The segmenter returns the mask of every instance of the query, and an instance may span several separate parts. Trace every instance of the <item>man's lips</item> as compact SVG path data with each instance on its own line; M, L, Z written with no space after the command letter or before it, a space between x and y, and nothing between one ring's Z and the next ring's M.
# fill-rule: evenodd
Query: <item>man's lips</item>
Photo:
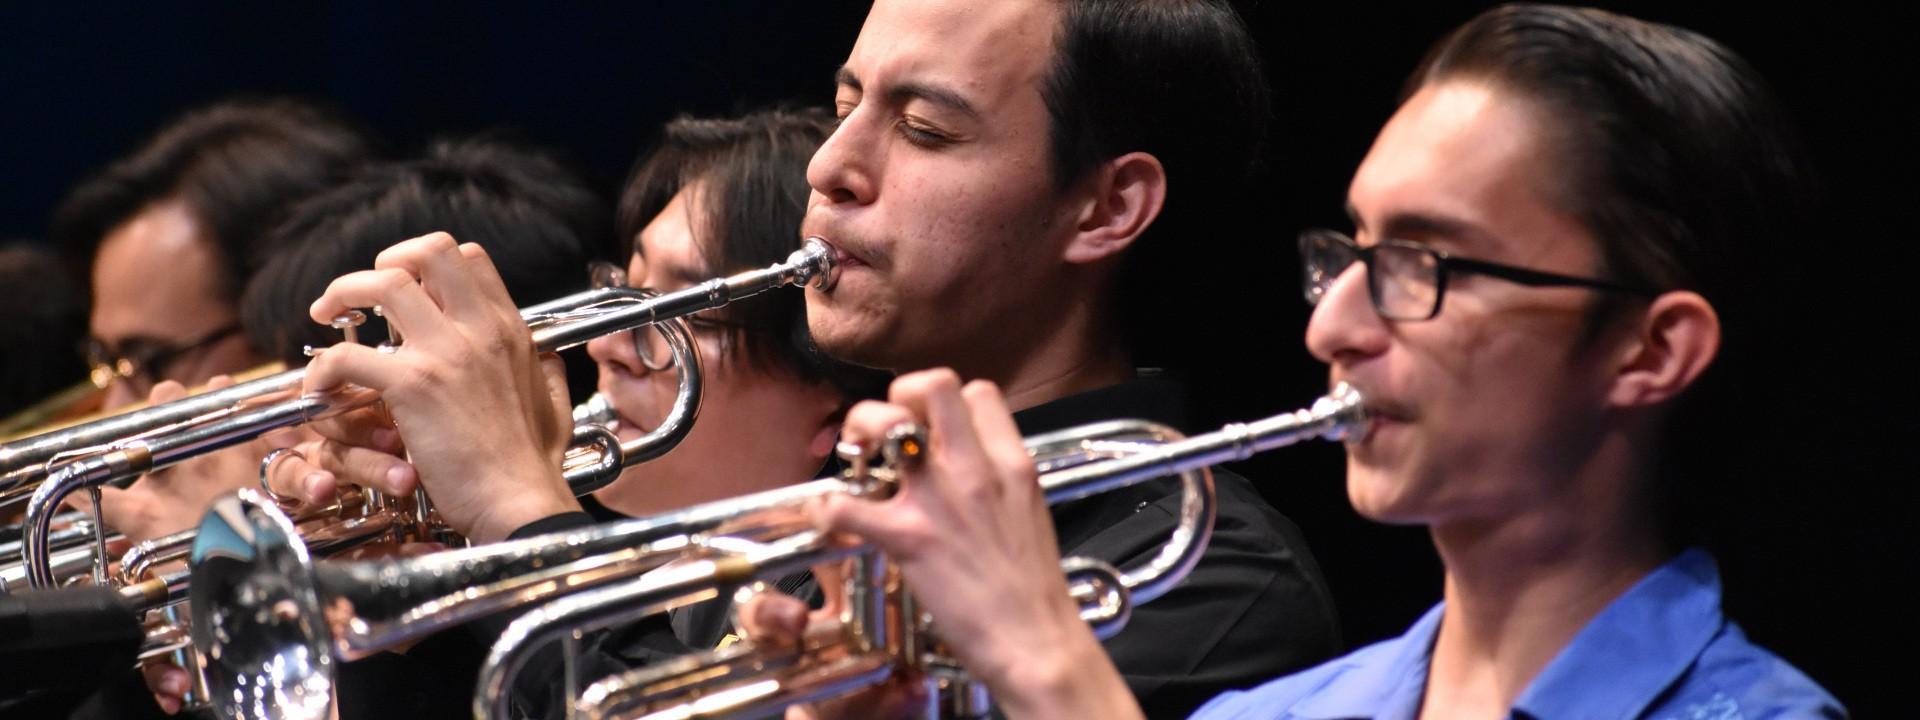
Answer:
M873 267L873 253L849 234L824 231L804 230L803 235L807 237L816 237L822 239L835 249L835 262L844 268L853 267Z
M869 254L856 247L842 244L834 246L839 250L837 260L843 269L874 267Z
M1351 436L1349 442L1363 442L1384 429L1407 424L1413 419L1414 413L1405 404L1392 400L1369 386L1354 382L1350 379L1342 379L1335 382L1344 382L1352 386L1364 398L1363 407L1367 416L1367 422Z
M1377 404L1370 402L1365 404L1365 408L1370 419L1377 422L1405 424L1410 421L1410 414L1402 408L1389 404Z
M622 394L608 384L615 386L626 383L638 383L639 379L620 368L610 368L602 366L602 384L596 388L597 392L605 398L613 413L613 418L609 423L608 429L624 440L629 440L648 431L650 426L637 422L623 410Z

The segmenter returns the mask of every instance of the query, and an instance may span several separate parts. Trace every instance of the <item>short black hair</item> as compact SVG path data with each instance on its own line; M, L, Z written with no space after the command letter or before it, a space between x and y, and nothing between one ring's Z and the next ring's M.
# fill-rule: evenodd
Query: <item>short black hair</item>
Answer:
M257 273L248 286L241 307L242 322L253 343L293 365L304 364L302 345L325 345L340 341L337 332L311 322L306 310L336 276L371 268L379 252L400 241L441 230L485 248L517 304L526 306L585 288L589 249L607 241L606 205L558 163L535 152L484 139L437 143L420 159L370 166L340 186L301 202L272 233L273 242L286 248ZM382 323L369 323L361 341L371 343L386 339Z
M1712 541L1731 493L1768 471L1743 423L1777 410L1756 388L1772 380L1758 370L1775 304L1784 302L1785 249L1805 241L1821 189L1790 120L1763 79L1745 60L1715 41L1691 31L1591 9L1519 4L1489 9L1449 35L1430 51L1408 83L1408 96L1428 85L1452 80L1483 81L1528 103L1543 115L1547 141L1567 179L1550 196L1584 224L1598 242L1602 274L1628 285L1697 291L1715 306L1723 329L1719 360L1675 405L1667 426L1687 436L1660 448L1666 479L1652 488L1671 540L1683 543ZM1596 328L1621 307L1619 298L1603 298L1595 307Z
M89 266L105 235L156 202L176 198L184 202L214 244L224 271L217 287L230 299L237 300L248 277L270 257L274 247L269 231L296 201L339 183L372 157L371 143L358 129L326 110L292 99L228 100L189 112L165 126L137 151L117 161L76 188L55 211L49 236L77 267Z
M1168 192L1161 214L1123 258L1113 311L1121 335L1140 364L1174 365L1185 359L1161 354L1181 345L1160 334L1170 329L1190 328L1204 296L1181 283L1204 279L1206 264L1220 261L1218 253L1195 252L1196 248L1221 246L1219 237L1244 216L1249 191L1272 114L1270 94L1257 48L1242 18L1227 3L1215 0L1063 0L1052 62L1041 87L1049 115L1052 168L1057 189L1065 191L1100 163L1137 150L1157 157L1167 173Z
M0 242L0 312L8 321L0 324L0 387L0 418L26 407L70 385L84 381L87 371L79 349L86 335L87 317L80 285L54 252L23 240Z
M833 114L821 108L780 109L755 111L735 118L678 118L665 125L655 148L634 167L620 199L616 225L623 256L639 249L636 241L641 230L682 190L695 186L703 196L697 206L705 211L693 227L706 274L716 276L765 267L785 260L803 242L798 233L810 193L805 173L813 155L835 126ZM832 382L853 397L874 396L884 384L884 375L830 359L816 348L808 331L803 293L795 292L766 293L731 304L719 314L746 329L729 335L726 348L757 370L793 373L801 379Z

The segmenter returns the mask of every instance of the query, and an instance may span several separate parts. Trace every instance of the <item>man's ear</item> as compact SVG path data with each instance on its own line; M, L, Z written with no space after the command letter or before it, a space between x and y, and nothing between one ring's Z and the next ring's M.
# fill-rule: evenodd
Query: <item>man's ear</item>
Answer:
M1083 264L1097 262L1117 255L1131 245L1157 217L1165 202L1167 187L1165 170L1158 159L1148 153L1132 152L1107 161L1094 170L1086 180L1085 201L1074 220L1077 232L1066 248L1064 258L1068 263Z
M1633 336L1624 344L1609 401L1618 407L1652 406L1670 401L1695 382L1715 358L1720 342L1721 328L1717 313L1705 298L1691 291L1672 291L1655 298L1632 330Z

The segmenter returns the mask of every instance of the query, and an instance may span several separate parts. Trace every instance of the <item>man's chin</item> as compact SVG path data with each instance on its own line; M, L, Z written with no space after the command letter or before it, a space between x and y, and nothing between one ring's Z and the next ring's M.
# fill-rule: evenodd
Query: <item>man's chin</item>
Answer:
M809 331L816 346L822 353L838 361L871 368L889 369L893 339L886 332L876 331L877 323L865 322L834 309L818 310L809 306Z
M1348 499L1355 512L1375 522L1397 525L1418 523L1405 508L1406 500L1399 484L1376 468L1365 467L1355 462L1349 462L1346 479Z

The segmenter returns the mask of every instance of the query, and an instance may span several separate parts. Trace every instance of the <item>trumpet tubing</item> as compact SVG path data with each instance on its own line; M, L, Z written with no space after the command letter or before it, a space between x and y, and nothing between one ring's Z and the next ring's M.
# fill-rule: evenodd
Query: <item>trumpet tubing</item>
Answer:
M1069 557L1061 562L1082 616L1098 636L1107 637L1123 627L1134 605L1156 599L1184 578L1198 561L1211 534L1215 508L1210 466L1312 439L1342 440L1361 430L1366 418L1360 394L1343 384L1308 408L1188 438L1157 424L1131 420L1096 423L1029 438L1026 445L1042 473L1039 480L1049 504L1061 503L1171 475L1181 476L1183 498L1177 526L1158 554L1134 567L1119 569L1097 559ZM844 694L882 681L896 673L871 673L861 662L829 662L849 655L847 647L825 647L809 652L806 660L767 664L768 670L727 684L699 682L712 674L710 664L752 665L753 651L735 647L697 655L676 666L640 668L590 684L571 708L580 717L634 719L760 716L800 702ZM929 699L963 717L987 716L985 692L942 652L911 603L911 594L895 590L884 595L899 608L890 614L860 607L859 597L874 598L885 582L870 570L848 577L851 617L890 617L894 625L887 636L855 640L853 649L891 646L893 668L915 670L926 678ZM524 641L528 637L554 638L579 627L578 621L589 617L603 624L609 608L587 607L566 615L525 615L510 624L485 661L475 701L476 717L507 718L511 708L489 677L503 667L517 667L538 644ZM783 670L788 664L803 667L805 672ZM789 653L774 649L772 658Z
M208 514L193 553L193 631L219 711L226 717L292 717L280 708L323 713L332 689L332 666L497 612L541 605L512 622L487 657L475 699L476 716L501 717L507 708L507 684L531 650L584 629L711 598L752 581L858 554L863 571L849 579L849 612L840 628L803 656L782 660L738 648L597 682L580 708L589 715L707 717L713 712L761 711L866 686L905 667L940 678L964 697L978 697L918 622L911 595L888 583L884 560L869 549L841 547L821 537L801 513L804 503L829 494L884 497L896 487L894 469L856 464L844 474L648 517L493 545L400 560L314 563L286 516L263 497L245 491L221 500ZM1182 578L1197 561L1212 531L1213 491L1208 466L1310 439L1340 439L1365 421L1358 394L1343 385L1309 409L1186 439L1164 426L1134 421L1099 423L1029 440L1049 503L1062 502L1164 476L1181 475L1184 497L1178 525L1163 550L1134 568L1118 569L1099 561L1071 558L1062 564L1085 617L1102 634L1119 629L1134 603L1152 600ZM722 677L754 676L748 667L791 669L778 681L719 682ZM912 457L925 443L912 437L890 438L889 457ZM306 658L297 668L278 659Z
M37 436L0 446L0 501L31 491L22 538L22 559L31 586L48 587L54 583L47 541L52 514L67 494L84 489L95 492L101 486L246 441L276 429L332 417L377 401L374 392L356 388L297 396L305 370L292 370L205 394ZM835 252L823 239L811 238L784 263L712 280L673 293L657 294L626 288L600 288L522 309L537 351L550 352L573 347L599 336L658 324L681 368L681 387L666 419L654 431L625 444L599 425L576 427L575 441L595 450L577 448L568 455L564 471L576 495L592 491L616 479L621 468L662 455L686 435L697 415L700 386L697 353L681 318L788 284L830 287L837 275Z

